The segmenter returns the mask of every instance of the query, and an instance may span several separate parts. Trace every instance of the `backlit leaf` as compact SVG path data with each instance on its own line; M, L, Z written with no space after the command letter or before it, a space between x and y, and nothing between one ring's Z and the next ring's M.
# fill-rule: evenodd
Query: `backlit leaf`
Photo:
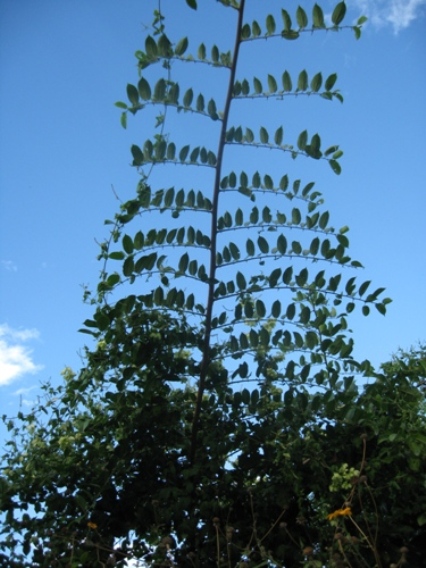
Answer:
M134 85L130 84L128 84L126 89L129 100L132 104L134 106L138 105L139 101L139 94L138 90Z
M275 93L277 90L277 83L275 79L272 75L268 74L268 84L269 92L271 93Z
M187 49L188 47L188 39L187 37L183 37L176 45L175 50L175 54L179 56L183 55Z
M293 87L292 86L292 82L290 74L289 75L288 71L284 71L282 78L282 82L284 91L287 92L291 92Z
M331 19L333 24L337 26L342 22L345 16L346 12L346 5L344 1L337 3L332 13Z
M269 141L269 136L267 130L263 127L261 127L260 130L260 140L263 144L267 144Z
M291 30L292 26L292 22L291 18L289 14L286 10L282 9L281 12L282 17L283 21L283 28L285 32L289 32Z
M308 76L306 70L302 70L304 71L301 71L298 78L297 89L299 91L306 91L308 88Z
M275 134L274 139L275 144L279 146L282 144L283 138L283 127L281 126L276 130Z
M258 244L259 248L262 253L267 254L269 251L269 246L268 242L264 237L260 236L258 238Z
M275 20L273 16L270 14L269 14L266 19L266 23L267 35L271 35L275 32L276 28Z
M322 75L319 71L319 73L315 74L311 81L310 87L313 92L318 92L321 87L322 83Z
M299 5L296 11L296 17L298 25L300 29L307 27L308 23L308 17L304 9L300 6Z
M313 19L313 23L314 27L319 28L323 28L325 27L325 23L323 11L321 7L317 4L315 4L313 8L313 14L312 12Z
M330 75L329 75L326 80L324 86L326 90L326 91L330 91L334 86L337 80L337 75L338 74L334 73Z
M143 77L139 80L138 85L138 90L140 95L143 100L149 100L151 97L151 89L149 84L147 80Z

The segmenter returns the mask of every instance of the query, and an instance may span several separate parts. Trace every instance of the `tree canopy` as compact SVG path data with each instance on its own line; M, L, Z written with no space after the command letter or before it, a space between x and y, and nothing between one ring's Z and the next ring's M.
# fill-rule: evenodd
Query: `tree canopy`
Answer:
M367 316L373 306L383 315L390 300L382 297L384 291L353 275L362 264L349 256L348 228L333 229L323 197L312 181L291 178L284 170L278 180L262 169L261 157L253 168L251 151L331 166L330 174L340 174L342 149L303 128L293 142L285 137L283 125L253 127L237 121L239 104L248 103L256 114L256 105L263 99L278 106L289 97L307 96L329 102L343 100L335 74L282 71L281 76L258 77L264 70L251 69L247 79L239 73L240 54L248 45L268 38L272 56L312 34L352 30L359 39L364 18L347 26L345 2L338 2L328 18L317 3L309 11L300 6L291 14L282 8L278 16L265 11L263 22L245 19L246 0L221 0L224 16L234 23L233 49L190 44L190 37L168 38L165 15L158 9L142 50L136 52L139 78L126 86L127 102L117 102L124 128L130 117L155 109L151 136L131 147L132 163L139 175L135 196L123 202L112 221L110 235L100 246L101 275L97 289L84 295L95 311L82 330L94 339L78 372L66 368L61 386L44 385L45 397L33 411L5 421L11 434L2 459L0 504L4 515L0 555L3 566L66 567L124 566L130 561L139 566L219 567L362 566L420 565L425 552L426 442L424 406L425 348L401 354L376 373L368 361L356 361L347 317L358 307ZM210 94L194 72L194 86L181 88L178 69L194 64L221 71L222 98ZM170 112L196 119L212 140L209 147L167 129ZM184 187L155 184L155 172L160 168L186 168ZM201 168L208 174L201 182L191 174ZM196 0L187 0L188 8L197 9Z

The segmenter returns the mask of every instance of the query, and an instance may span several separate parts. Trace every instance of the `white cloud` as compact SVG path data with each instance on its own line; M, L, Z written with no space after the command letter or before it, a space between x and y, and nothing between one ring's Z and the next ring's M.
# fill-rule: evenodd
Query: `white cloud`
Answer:
M378 27L382 27L386 25L391 25L396 34L410 25L414 20L419 19L425 15L426 0L353 0L353 3L359 8L363 15L367 16L370 22Z
M0 262L3 268L8 271L16 272L17 270L17 266L13 261L9 260L1 260Z
M34 374L41 370L43 366L34 363L32 355L32 350L23 343L39 338L39 332L34 329L30 329L16 330L11 328L6 324L0 324L0 386L8 384L26 374Z

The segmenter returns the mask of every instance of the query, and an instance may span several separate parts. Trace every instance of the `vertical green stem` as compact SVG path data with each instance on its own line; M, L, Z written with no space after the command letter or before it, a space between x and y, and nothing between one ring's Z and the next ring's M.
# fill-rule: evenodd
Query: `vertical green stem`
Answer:
M231 104L237 64L241 39L241 32L244 12L245 0L241 0L238 10L238 17L232 63L227 92L218 147L213 193L211 226L210 237L211 241L207 304L206 311L202 361L200 367L200 375L192 425L190 461L194 464L197 448L197 435L199 428L201 417L201 405L205 387L207 372L210 362L210 347L215 284L216 266L217 237L218 231L217 227L220 184L222 173L222 167L227 128Z

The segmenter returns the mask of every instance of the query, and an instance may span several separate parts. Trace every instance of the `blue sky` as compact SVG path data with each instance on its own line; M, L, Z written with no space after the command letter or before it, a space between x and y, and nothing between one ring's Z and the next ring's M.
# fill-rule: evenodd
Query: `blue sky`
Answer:
M131 197L139 176L131 166L130 145L145 140L151 131L142 114L132 120L127 131L121 129L115 101L124 100L126 83L137 82L134 52L142 47L156 2L135 0L37 0L0 0L0 278L0 413L14 414L19 404L28 405L36 399L40 383L49 380L57 384L64 366L79 367L81 349L88 338L77 331L92 309L82 303L83 284L95 288L100 267L96 259L99 242L108 235L103 220L113 216L118 206L113 190L124 199ZM339 143L344 150L343 173L338 177L316 164L309 174L324 195L335 226L350 225L351 254L364 264L362 279L371 279L376 286L385 286L393 301L385 318L374 312L368 319L355 315L352 322L358 357L368 357L377 365L398 349L425 339L426 306L423 297L426 288L425 221L426 204L424 134L426 127L424 100L426 89L426 0L361 0L348 2L351 19L365 13L370 19L359 42L350 34L318 34L303 41L279 43L275 60L243 60L248 74L252 64L264 67L265 78L269 68L337 72L345 102L294 106L294 116L283 106L283 124L291 133L298 120L304 128L317 129L331 143ZM199 0L199 15L186 7L184 0L162 0L169 38L195 35L194 50L200 41L220 44L228 25L222 18L230 14L212 0ZM253 119L272 120L272 107L265 105ZM193 66L185 78L189 87L196 79ZM269 3L272 13L279 14L280 3L274 0ZM288 167L302 170L306 165L298 160Z

